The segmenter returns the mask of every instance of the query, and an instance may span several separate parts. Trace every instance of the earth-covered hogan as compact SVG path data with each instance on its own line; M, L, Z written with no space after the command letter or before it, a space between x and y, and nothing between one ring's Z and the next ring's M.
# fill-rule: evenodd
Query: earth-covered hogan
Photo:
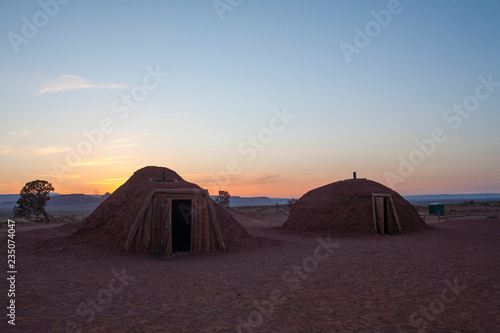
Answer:
M71 236L107 246L112 246L122 249L144 252L148 251L152 254L170 254L174 252L201 252L215 250L237 249L242 241L251 237L245 228L223 208L209 198L208 192L197 185L186 181L172 170L160 167L148 166L137 171L121 186L102 203L95 210L88 218L83 226Z
M341 234L389 234L429 229L413 206L395 191L377 182L365 179L349 179L332 183L309 191L294 204L287 219L282 228L296 231Z

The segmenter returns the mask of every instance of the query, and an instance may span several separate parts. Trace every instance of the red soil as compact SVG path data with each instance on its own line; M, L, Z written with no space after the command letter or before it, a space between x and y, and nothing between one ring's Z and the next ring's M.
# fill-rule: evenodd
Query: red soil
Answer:
M500 224L498 218L433 224L433 230L391 236L369 235L357 237L335 237L332 241L339 244L324 261L312 261L318 244L317 238L272 228L284 217L248 212L237 213L256 237L251 239L258 244L252 248L178 256L166 261L143 254L123 253L103 250L100 243L77 243L69 241L56 247L40 247L40 242L54 238L65 239L80 226L72 224L33 230L33 225L16 226L16 262L18 271L16 285L16 328L10 327L5 316L7 282L5 278L0 283L2 312L0 332L65 332L65 327L76 327L84 332L235 332L239 324L251 322L259 332L500 332ZM0 225L0 245L6 243L6 225ZM457 290L451 290L447 283L458 285ZM282 293L277 304L273 301L276 294ZM443 290L447 300L441 301Z

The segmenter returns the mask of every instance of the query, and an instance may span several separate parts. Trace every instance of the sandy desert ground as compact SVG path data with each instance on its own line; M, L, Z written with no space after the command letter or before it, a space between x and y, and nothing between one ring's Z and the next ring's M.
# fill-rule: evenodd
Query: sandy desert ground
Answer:
M276 229L286 218L286 213L273 214L273 210L241 209L233 213L255 238L238 251L176 256L167 260L143 254L127 254L69 242L48 243L43 240L70 234L76 227L76 223L57 223L46 225L19 224L16 228L17 257L16 304L16 327L9 326L4 312L0 328L2 332L279 332L500 332L500 218L455 219L427 221L434 228L430 231L389 236L333 237L297 234ZM2 311L6 312L8 286L5 277L0 284ZM6 225L1 225L0 230L2 259L6 252Z

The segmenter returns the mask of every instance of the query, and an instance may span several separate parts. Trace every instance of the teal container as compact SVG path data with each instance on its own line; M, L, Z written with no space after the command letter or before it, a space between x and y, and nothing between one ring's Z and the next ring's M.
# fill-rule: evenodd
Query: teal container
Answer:
M444 215L444 204L442 203L430 203L429 206L429 214L432 215L437 215L441 216Z

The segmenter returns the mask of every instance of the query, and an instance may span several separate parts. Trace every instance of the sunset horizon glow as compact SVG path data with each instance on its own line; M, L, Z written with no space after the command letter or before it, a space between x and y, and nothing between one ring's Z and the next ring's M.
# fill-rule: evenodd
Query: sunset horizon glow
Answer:
M214 194L224 189L234 196L259 196L297 198L315 188L356 175L382 183L404 195L441 194L500 193L500 130L500 81L499 2L410 1L308 2L243 2L224 11L210 3L164 1L136 2L95 2L43 0L6 3L0 15L0 102L3 120L0 126L0 194L17 194L28 181L39 179L48 180L60 194L82 193L99 195L114 191L139 169L149 165L165 167Z

